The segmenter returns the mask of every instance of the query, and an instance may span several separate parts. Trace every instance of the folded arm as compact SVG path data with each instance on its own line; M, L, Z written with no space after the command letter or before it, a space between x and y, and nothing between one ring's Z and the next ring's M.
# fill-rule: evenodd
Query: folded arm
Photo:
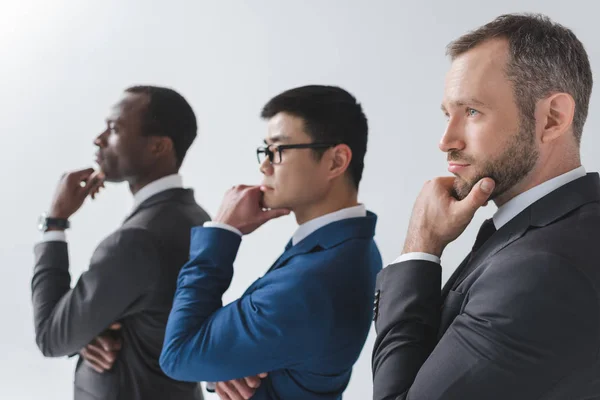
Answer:
M149 232L139 229L130 229L117 232L105 240L94 253L88 271L84 272L74 287L70 287L71 280L69 265L67 243L59 241L49 241L38 244L35 248L36 261L31 286L37 346L46 357L59 357L73 354L77 352L116 321L141 307L140 299L156 281L160 263L156 247L157 243Z
M589 365L597 354L599 337L598 302L594 291L587 278L565 260L553 255L541 253L504 261L504 265L491 265L471 288L465 308L456 318L436 345L436 338L439 321L439 295L434 290L439 281L434 263L409 261L392 266L379 280L381 313L376 324L378 334L373 355L374 399L419 400L439 400L479 398L483 396L487 399L526 399L539 398L580 366Z

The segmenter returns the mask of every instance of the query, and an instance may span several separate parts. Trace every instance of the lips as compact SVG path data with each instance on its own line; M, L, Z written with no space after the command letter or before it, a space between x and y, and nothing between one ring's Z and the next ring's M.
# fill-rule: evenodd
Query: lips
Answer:
M457 173L462 171L466 168L470 166L470 164L463 164L450 162L448 167L448 171L452 173Z
M449 166L464 167L468 166L471 164L463 163L458 163L453 162L449 163Z

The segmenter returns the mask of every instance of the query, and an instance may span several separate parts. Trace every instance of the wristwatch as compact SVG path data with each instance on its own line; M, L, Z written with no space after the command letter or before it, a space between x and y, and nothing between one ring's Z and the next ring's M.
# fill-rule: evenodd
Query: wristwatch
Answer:
M43 232L47 231L49 229L53 228L61 230L65 230L70 227L70 223L68 219L56 218L48 217L46 213L42 213L39 218L38 223L38 229Z

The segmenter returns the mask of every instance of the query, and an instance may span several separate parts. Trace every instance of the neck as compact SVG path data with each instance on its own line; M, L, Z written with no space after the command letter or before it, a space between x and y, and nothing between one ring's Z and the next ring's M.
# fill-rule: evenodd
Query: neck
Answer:
M128 180L129 185L132 195L134 195L140 190L144 187L153 182L164 177L177 173L177 171L151 171L151 172Z
M320 202L311 204L303 208L293 210L296 218L297 224L301 225L309 221L327 214L338 211L345 208L356 206L358 205L357 192L354 188L346 188L334 193L330 193L326 196Z
M569 160L566 156L562 163L554 165L550 165L550 158L547 159L546 162L539 165L524 179L522 181L494 199L495 206L500 207L515 197L545 182L577 168L581 166L581 162L578 156Z

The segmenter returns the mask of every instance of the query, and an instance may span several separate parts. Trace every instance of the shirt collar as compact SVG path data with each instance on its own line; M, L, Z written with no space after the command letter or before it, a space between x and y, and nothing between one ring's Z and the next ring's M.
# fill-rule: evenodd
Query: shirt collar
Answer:
M172 174L156 180L148 184L138 191L134 196L134 209L151 197L159 193L170 189L181 188L183 187L182 177L178 174Z
M359 205L342 209L319 217L311 220L299 226L292 238L292 245L295 245L320 228L333 222L339 221L344 219L360 217L366 217L367 213L365 205L359 203Z
M499 208L493 217L495 228L499 229L528 207L551 192L570 182L580 178L586 175L585 167L581 166L566 173L558 176L532 188L520 194L509 201Z

